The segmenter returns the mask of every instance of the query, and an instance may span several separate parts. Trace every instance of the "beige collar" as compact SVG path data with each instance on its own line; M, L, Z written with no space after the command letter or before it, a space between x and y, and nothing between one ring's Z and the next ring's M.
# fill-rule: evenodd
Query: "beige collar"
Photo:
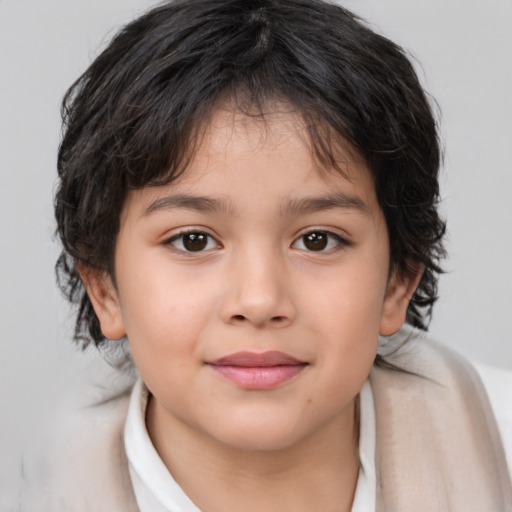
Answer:
M450 350L410 329L405 329L384 347L387 361L419 376L376 367L371 371L370 380L375 398L377 429L376 464L377 472L377 512L466 512L470 511L507 512L512 510L512 489L500 437L482 384L475 370L464 360ZM411 339L403 345L404 336Z

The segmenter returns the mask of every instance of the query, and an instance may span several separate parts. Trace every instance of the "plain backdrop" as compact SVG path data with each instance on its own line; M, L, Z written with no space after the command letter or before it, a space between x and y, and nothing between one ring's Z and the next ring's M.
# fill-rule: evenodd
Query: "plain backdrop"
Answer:
M81 354L71 344L72 315L55 287L53 267L60 248L52 238L54 227L52 207L56 154L60 133L59 105L62 95L120 26L154 4L151 0L0 0L0 455L0 510L10 510L17 498L6 498L8 486L21 474L20 457L34 440L41 443L57 411L77 405L91 396L91 390L107 390L117 377L93 353ZM442 113L442 131L447 153L442 178L442 209L448 220L448 273L441 279L441 297L435 310L431 333L475 361L512 370L512 39L512 0L346 0L343 4L371 22L372 26L409 50L426 89L438 100Z

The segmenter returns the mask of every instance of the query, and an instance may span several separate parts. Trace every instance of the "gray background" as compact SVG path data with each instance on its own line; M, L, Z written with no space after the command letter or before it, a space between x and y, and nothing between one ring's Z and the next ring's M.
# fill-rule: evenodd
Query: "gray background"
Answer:
M56 153L60 132L59 103L66 89L83 70L119 27L155 2L148 0L0 0L0 411L0 509L9 510L6 487L18 477L20 452L30 451L31 442L42 442L57 412L77 405L117 379L94 353L80 354L70 344L72 317L54 285L53 265L59 250L52 238L53 229L52 206ZM512 199L512 0L347 0L344 4L370 21L374 27L405 47L420 63L417 68L427 89L437 98L443 113L442 127L447 159L442 179L443 209L449 222L447 274L441 279L441 298L436 308L431 333L476 361L512 370Z

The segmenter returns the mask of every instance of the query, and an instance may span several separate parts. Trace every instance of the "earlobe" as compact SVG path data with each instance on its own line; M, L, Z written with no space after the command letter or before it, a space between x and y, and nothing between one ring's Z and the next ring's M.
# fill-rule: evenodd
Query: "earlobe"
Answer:
M101 325L101 329L105 337L113 340L122 338L126 333L122 318L118 295L114 285L110 276L107 272L102 271L83 265L78 265L78 271L83 282L92 305Z
M395 333L402 327L405 322L408 305L421 279L423 271L423 265L417 264L415 274L404 273L398 274L396 273L392 275L389 281L385 299L383 305L379 334L383 336L389 336Z

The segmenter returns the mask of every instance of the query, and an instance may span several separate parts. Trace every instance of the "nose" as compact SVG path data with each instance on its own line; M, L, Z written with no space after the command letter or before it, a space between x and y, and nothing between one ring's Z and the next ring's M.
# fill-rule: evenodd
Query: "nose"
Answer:
M280 256L271 251L267 253L252 251L247 251L251 253L240 254L238 257L234 256L227 277L228 281L227 291L222 304L221 315L224 322L234 325L250 325L260 328L264 327L279 328L287 327L293 323L296 317L296 311L293 299L290 280Z

